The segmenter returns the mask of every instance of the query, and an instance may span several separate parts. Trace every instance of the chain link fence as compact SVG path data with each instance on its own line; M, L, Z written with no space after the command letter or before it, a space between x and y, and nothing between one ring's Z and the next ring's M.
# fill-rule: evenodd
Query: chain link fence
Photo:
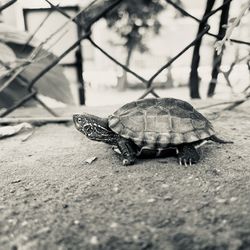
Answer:
M224 38L210 32L210 27L205 20L206 20L221 10L222 10L225 5L233 0L224 1L222 5L209 13L201 20L189 13L173 1L169 0L164 0L183 15L191 19L200 24L204 24L204 26L194 39L177 54L161 67L148 79L145 78L134 71L127 67L117 59L115 58L101 47L101 45L97 44L93 38L91 30L93 25L105 16L109 12L123 2L123 0L106 1L95 13L87 14L88 10L96 1L91 2L88 6L81 10L73 17L69 16L62 8L53 4L48 0L43 0L48 3L53 11L57 11L62 15L68 18L69 22L73 22L80 28L81 32L80 38L48 65L37 75L29 82L25 82L18 74L14 74L15 78L18 78L19 81L23 82L23 85L27 87L28 94L19 100L13 105L0 114L0 118L6 116L30 100L33 99L41 105L53 115L56 116L58 115L42 101L38 96L38 91L34 88L37 81L42 77L63 59L67 55L73 50L79 46L83 40L88 40L91 44L108 58L127 72L135 77L145 85L145 92L140 97L140 99L145 98L148 94L152 94L155 97L160 97L157 93L154 85L154 81L159 74L170 66L173 62L184 54L188 50L194 46L205 35L211 36L219 40ZM11 0L0 7L0 12L17 1L18 0ZM241 44L250 45L249 42L234 39L230 39L231 42ZM40 46L34 49L38 49L43 46ZM6 64L2 66L8 67Z

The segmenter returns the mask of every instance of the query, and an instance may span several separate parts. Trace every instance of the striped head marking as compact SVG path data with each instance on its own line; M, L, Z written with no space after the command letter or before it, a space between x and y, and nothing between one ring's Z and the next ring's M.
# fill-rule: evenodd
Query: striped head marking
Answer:
M114 133L109 129L107 119L105 119L92 115L88 114L84 113L86 114L77 114L73 115L73 119L76 129L92 140L107 142L113 138Z

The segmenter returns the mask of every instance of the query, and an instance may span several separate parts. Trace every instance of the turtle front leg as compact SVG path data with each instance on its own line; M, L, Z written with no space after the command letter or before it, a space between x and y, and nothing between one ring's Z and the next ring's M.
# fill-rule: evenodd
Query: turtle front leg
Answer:
M200 158L200 156L193 145L191 144L183 144L179 146L178 147L178 154L177 152L178 157L179 165L183 165L187 166L188 164L190 165L194 164L198 162Z
M129 165L133 165L136 159L136 154L135 150L133 146L133 143L129 140L122 138L117 141L117 145L120 151L123 158L123 165L125 166Z

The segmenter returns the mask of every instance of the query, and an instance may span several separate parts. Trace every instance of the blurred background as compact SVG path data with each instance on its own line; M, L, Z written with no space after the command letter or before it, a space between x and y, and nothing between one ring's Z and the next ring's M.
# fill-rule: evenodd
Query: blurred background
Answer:
M94 46L89 39L80 40L84 32L84 24L98 16L101 11L115 1L89 1L85 0L73 1L18 0L1 11L0 36L0 108L4 111L11 107L30 93L31 88L26 91L26 86L47 66L79 39L79 45L60 60L57 66L52 68L32 86L37 92L38 103L31 100L22 103L29 106L33 105L44 104L51 108L72 105L102 106L106 105L121 104L138 99L143 96L147 88L153 87L153 95L163 97L174 97L183 99L211 97L221 99L239 98L245 95L249 85L249 44L233 42L226 42L220 55L216 57L215 46L216 41L222 39L226 32L239 16L240 21L233 30L230 38L250 42L250 15L244 13L240 16L246 0L231 1L207 20L211 28L209 32L221 37L215 37L205 34L202 38L201 46L198 50L200 55L194 55L194 46L192 46L169 66L163 70L148 84L129 73L109 58L108 54L143 78L147 80L195 39L198 33L199 23L179 11L166 1L162 0L134 0L122 1L95 22L91 28L91 39L98 46ZM208 13L209 8L214 10L227 1L185 0L174 0L175 4L200 20ZM190 74L192 68L198 72L196 76L196 90L191 90L194 75ZM81 25L77 25L72 20L75 16ZM211 91L211 82L216 84L216 89ZM196 66L192 64L197 58L201 59ZM2 6L12 1L1 1ZM101 46L106 55L96 47ZM152 97L152 91L145 97ZM62 10L64 14L60 13L56 8ZM217 73L211 74L217 68Z

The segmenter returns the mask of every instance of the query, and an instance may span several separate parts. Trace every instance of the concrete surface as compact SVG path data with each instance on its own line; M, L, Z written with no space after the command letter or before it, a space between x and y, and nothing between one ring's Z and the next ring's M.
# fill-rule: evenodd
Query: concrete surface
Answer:
M249 164L250 132L250 105L246 103L233 111L224 113L212 122L221 138L234 140L234 145L205 144L202 148L202 158L199 164L187 168L178 165L176 158L152 159L139 160L135 166L123 167L119 158L108 145L88 140L77 131L72 124L66 125L51 124L35 128L34 134L25 141L22 141L23 134L0 140L0 249L22 250L45 249L127 249L208 250L250 250L250 169ZM106 115L116 107L104 107L87 110L93 113ZM98 158L91 164L87 164L85 160L94 156ZM33 114L26 110L19 110L18 115ZM69 116L77 110L65 110ZM35 110L34 114L38 115L44 111Z

